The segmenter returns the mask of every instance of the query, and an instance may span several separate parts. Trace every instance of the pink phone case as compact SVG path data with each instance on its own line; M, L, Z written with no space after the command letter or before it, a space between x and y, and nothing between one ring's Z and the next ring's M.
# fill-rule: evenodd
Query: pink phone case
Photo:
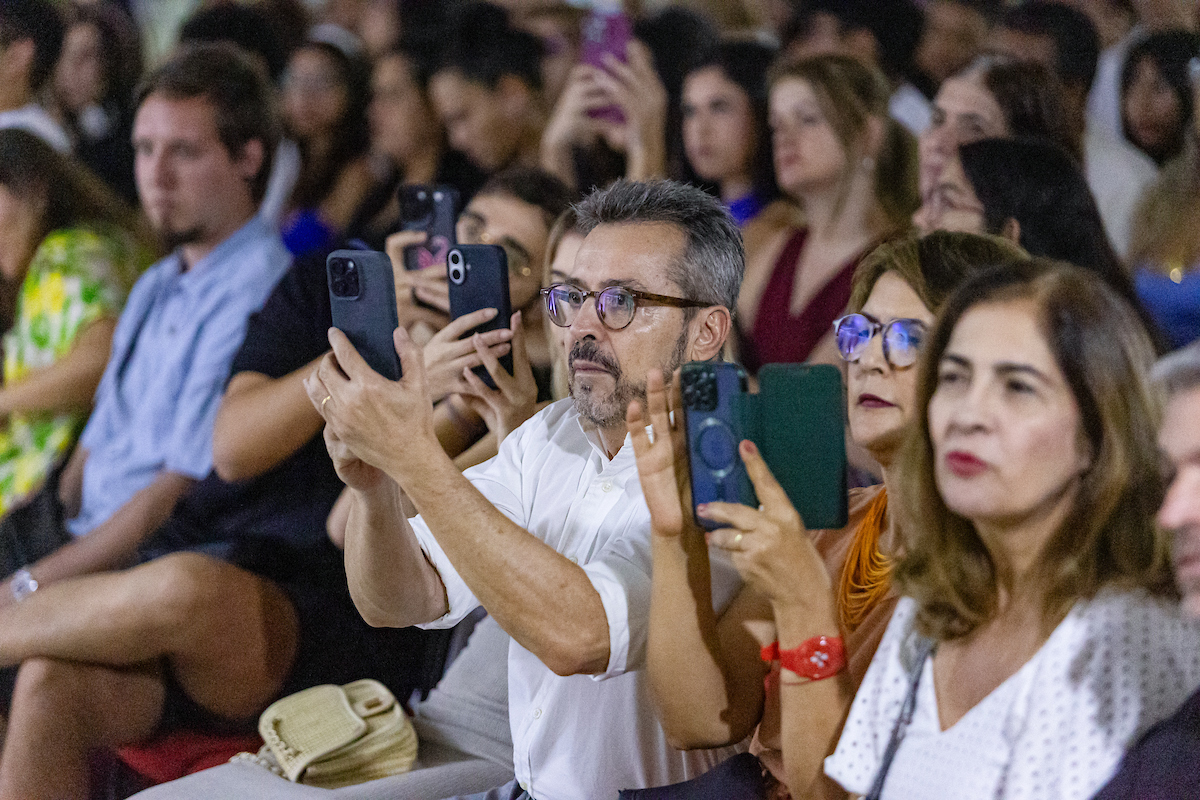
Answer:
M626 47L632 36L632 26L629 17L623 12L605 12L595 11L588 15L582 23L582 43L581 62L602 69L606 69L603 56L610 53L622 62L626 62ZM610 121L619 124L625 121L622 111L615 104L589 111L589 116Z

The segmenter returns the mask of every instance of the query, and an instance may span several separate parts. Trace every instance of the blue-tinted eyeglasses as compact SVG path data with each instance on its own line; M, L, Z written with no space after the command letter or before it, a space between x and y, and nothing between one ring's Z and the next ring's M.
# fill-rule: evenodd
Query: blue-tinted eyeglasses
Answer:
M834 322L834 328L837 346L841 357L848 362L854 362L858 360L876 334L882 333L882 344L884 357L891 366L898 368L910 366L916 362L927 331L927 325L920 320L909 318L896 319L886 323L880 323L861 313L854 313L842 317Z

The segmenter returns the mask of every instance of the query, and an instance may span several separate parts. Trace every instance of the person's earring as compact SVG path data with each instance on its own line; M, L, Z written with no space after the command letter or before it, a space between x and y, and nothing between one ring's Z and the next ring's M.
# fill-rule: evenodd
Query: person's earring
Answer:
M532 269L528 266L524 266L519 270L521 277L529 277L532 273Z
M875 166L875 161L873 157L869 156L864 156L859 164L864 172L872 171Z

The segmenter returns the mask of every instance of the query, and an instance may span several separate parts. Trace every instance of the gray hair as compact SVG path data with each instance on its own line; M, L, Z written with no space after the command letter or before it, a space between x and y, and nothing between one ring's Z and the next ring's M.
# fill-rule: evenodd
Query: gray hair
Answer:
M685 234L686 244L682 258L672 266L669 276L689 299L725 307L732 312L735 308L745 268L745 256L741 232L725 207L713 196L694 186L670 180L635 182L622 179L603 189L595 190L575 206L578 217L577 230L585 236L599 225L629 223L664 223L675 226Z
M1169 396L1200 387L1200 340L1168 354L1159 360L1152 369L1151 380Z

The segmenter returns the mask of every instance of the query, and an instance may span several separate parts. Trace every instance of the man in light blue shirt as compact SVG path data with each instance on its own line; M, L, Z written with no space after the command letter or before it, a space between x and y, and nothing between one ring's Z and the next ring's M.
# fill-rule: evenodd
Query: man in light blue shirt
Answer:
M55 798L87 796L89 749L149 737L171 714L166 698L184 695L204 711L226 720L250 719L277 690L296 650L295 614L282 590L231 566L190 552L136 566L139 546L165 522L184 493L213 470L213 426L234 357L242 343L250 316L261 307L291 262L273 228L256 215L279 134L270 84L251 59L232 45L207 44L185 50L154 72L140 91L133 129L135 175L142 207L171 254L149 269L134 287L114 334L112 353L79 447L64 471L59 493L68 522L64 545L8 577L0 589L0 679L15 680L0 761L0 797Z

